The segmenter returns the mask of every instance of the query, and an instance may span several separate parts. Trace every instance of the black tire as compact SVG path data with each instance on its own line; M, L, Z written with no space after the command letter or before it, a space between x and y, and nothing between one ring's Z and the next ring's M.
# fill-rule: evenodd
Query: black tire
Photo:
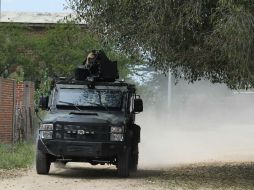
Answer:
M139 150L138 145L137 143L134 147L133 145L132 152L130 160L130 171L133 172L137 172L138 166L139 154Z
M40 150L37 149L36 154L36 168L37 174L40 174L45 175L49 173L50 167L50 162L48 156Z
M130 150L129 148L126 150L122 151L122 153L118 155L117 162L117 171L118 177L122 178L126 178L129 177L130 171L129 167L130 165Z

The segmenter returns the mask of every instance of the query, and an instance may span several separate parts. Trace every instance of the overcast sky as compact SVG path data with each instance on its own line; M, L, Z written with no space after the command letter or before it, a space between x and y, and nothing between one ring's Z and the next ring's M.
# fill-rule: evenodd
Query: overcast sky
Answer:
M0 0L1 3L2 1L2 11L15 11L22 12L20 11L31 12L66 12L68 11L64 9L64 5L66 1L67 0Z

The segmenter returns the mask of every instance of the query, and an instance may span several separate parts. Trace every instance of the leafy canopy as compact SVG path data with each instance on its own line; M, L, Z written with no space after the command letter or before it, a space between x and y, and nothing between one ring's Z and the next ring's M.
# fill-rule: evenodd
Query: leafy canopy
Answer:
M11 77L20 78L19 76L11 74L18 68L22 67L22 74L23 80L30 80L36 82L37 86L41 83L47 82L50 78L57 76L72 76L75 66L82 64L88 53L93 49L103 49L110 59L118 61L120 76L125 77L131 72L128 65L133 61L122 53L114 50L112 43L103 44L100 38L94 34L86 30L82 27L73 23L59 23L38 33L31 28L13 24L0 24L0 77Z
M231 88L249 88L254 86L254 51L254 0L138 0L68 0L68 6L72 8L78 15L78 19L86 22L91 30L99 34L103 35L106 40L113 40L119 49L127 52L131 55L136 54L140 54L154 66L158 69L166 72L170 69L173 74L177 77L182 77L191 82L204 78L208 79L213 82L225 83Z

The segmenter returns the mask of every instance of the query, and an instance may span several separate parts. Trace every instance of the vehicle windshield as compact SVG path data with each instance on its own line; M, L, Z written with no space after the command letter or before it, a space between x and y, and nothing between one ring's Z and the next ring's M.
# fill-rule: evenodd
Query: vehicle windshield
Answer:
M56 105L59 106L71 106L86 107L102 109L112 109L112 108L116 109L120 109L122 106L123 93L119 90L105 89L82 89L60 88L58 92L58 97Z

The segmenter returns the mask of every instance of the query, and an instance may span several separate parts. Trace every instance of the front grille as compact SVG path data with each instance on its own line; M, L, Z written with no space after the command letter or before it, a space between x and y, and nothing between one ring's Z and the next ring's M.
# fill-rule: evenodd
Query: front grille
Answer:
M85 124L87 125L77 123L67 124L56 123L54 129L54 137L55 139L72 140L94 142L104 142L109 141L110 133L109 135L110 129L110 127L109 126L101 125L92 125Z

